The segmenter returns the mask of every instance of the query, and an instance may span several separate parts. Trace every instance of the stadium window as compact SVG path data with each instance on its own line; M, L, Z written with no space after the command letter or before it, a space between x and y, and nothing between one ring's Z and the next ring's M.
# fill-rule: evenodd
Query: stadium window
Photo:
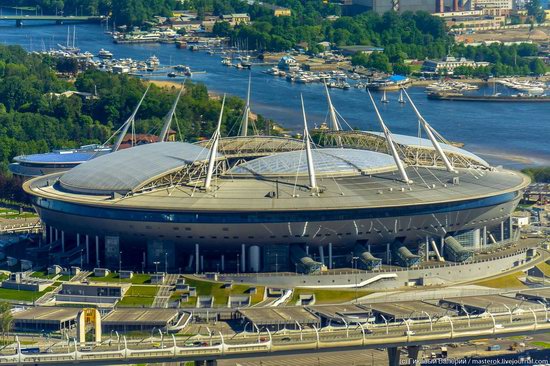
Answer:
M217 236L212 236L209 238L213 239L217 239Z
M191 228L187 227L184 229L187 231L191 231Z
M227 228L222 228L222 231L229 231L229 229Z
M180 235L176 235L176 238L181 238L181 236Z
M270 238L272 238L272 239L277 237L275 235L271 235Z
M233 236L233 239L239 239L239 236Z
M200 239L204 239L206 237L203 236L199 236Z
M178 231L179 231L179 227L173 227L173 230Z
M254 239L254 236L248 236L248 239Z
M226 239L229 239L229 236L225 236L222 238Z

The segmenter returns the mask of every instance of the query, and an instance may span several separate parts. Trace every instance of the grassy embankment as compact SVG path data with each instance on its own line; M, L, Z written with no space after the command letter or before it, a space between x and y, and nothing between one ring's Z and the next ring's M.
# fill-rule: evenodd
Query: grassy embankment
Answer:
M494 278L487 280L482 280L474 283L475 285L488 287L495 288L526 288L527 286L518 279L526 274L520 271L513 273L500 277Z
M191 287L195 287L199 296L214 296L214 306L227 306L229 295L249 295L248 292L251 287L256 287L258 293L254 294L251 294L251 304L255 304L263 300L265 288L261 286L254 286L237 284L233 284L232 288L223 288L223 283L203 280L192 277L185 277L186 284L187 284ZM182 306L195 306L197 297L189 297L189 301L186 303L182 303ZM178 291L172 294L170 301L174 301L180 298L182 294L188 293L185 292Z
M121 301L119 301L117 305L123 307L149 307L153 304L155 296L158 290L158 286L136 285L132 285L128 290Z
M91 276L87 278L91 282L110 282L115 283L122 282L120 283L142 284L148 284L151 280L151 276L148 274L134 274L131 279L128 278L120 279L117 273L110 273L108 276L102 277Z

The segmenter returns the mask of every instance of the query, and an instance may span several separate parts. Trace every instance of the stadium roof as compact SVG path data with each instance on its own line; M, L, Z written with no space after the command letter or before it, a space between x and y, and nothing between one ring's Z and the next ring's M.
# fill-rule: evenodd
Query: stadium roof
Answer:
M369 174L384 172L397 169L393 158L389 155L366 150L347 149L339 148L312 149L313 163L316 175L335 176ZM229 175L279 176L303 176L308 174L308 169L306 155L304 150L287 152L264 157L249 161L233 168L229 171Z
M413 136L392 133L393 141L399 144L417 148L424 148L433 149L432 143L429 139ZM440 145L445 152L449 152L456 153L469 158L476 161L480 162L482 165L489 166L487 162L478 156L468 151L448 144L440 143ZM363 131L366 133L382 137L384 137L384 133L376 131Z
M154 179L191 163L207 160L209 149L192 144L177 142L159 142L159 143L139 145L130 149L125 149L93 159L74 168L63 175L60 179L61 186L66 190L77 193L102 194L109 194L116 192L125 194L142 186Z

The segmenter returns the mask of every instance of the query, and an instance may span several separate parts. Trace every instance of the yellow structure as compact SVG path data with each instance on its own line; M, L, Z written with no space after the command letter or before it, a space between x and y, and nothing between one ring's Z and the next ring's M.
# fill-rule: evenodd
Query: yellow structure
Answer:
M98 310L94 308L84 308L78 313L77 318L77 341L80 343L86 343L86 334L87 326L92 326L94 329L94 340L96 343L100 343L102 338L101 325L101 318L100 314Z
M285 16L291 16L291 9L287 8L279 7L275 9L274 10L274 16L278 17Z

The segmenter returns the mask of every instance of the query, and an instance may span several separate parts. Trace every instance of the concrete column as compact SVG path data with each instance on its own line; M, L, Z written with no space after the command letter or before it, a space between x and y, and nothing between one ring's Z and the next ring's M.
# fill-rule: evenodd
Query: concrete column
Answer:
M79 233L75 234L78 236L76 236L77 242L77 247L80 247L80 235Z
M309 245L306 245L305 247L305 251L308 256L309 256Z
M444 259L444 245L445 247L444 237L442 236L440 236L440 254Z
M58 233L59 235L58 230L56 227L55 232L55 240L56 242L59 238L59 237Z
M333 260L332 247L332 243L329 243L328 246L328 255L329 265L329 269L332 269L333 267Z
M389 347L391 348L387 348L388 358L389 362L388 363L389 366L399 366L400 364L400 352L399 348L395 347Z
M421 347L417 345L415 346L407 346L408 356L408 365L413 366L420 366L422 357L421 352Z
M63 229L61 232L61 241L62 249L62 253L65 253L65 237Z
M387 264L391 264L391 250L389 242L386 246L386 262Z
M90 258L89 241L89 236L87 235L85 236L86 254L86 263L89 264L90 262Z
M487 228L488 227L484 226L482 232L482 245L484 249L487 245Z
M325 247L321 246L319 248L319 252L320 260L323 265L325 265L324 248Z
M509 238L512 239L513 237L513 223L512 216L510 216L508 217L509 233Z
M368 252L371 253L371 245L369 244L368 243L367 248Z
M221 271L224 272L225 270L225 257L222 253L221 258L221 263L220 268L221 266Z
M196 243L195 246L195 273L199 273L200 271L200 257L199 253L200 247L198 243Z
M255 272L259 272L260 270L260 247L256 245L253 245L249 247L249 265L250 271Z
M49 243L50 245L53 241L53 227L51 226L49 226Z
M99 250L99 236L96 235L95 237L96 253L96 266L99 267L100 267Z
M241 248L240 266L242 272L246 272L246 245L242 243Z
M200 267L201 271L204 271L204 257L202 254L200 257Z
M504 222L503 220L500 224L500 234L501 232L500 239L501 243L504 239Z

